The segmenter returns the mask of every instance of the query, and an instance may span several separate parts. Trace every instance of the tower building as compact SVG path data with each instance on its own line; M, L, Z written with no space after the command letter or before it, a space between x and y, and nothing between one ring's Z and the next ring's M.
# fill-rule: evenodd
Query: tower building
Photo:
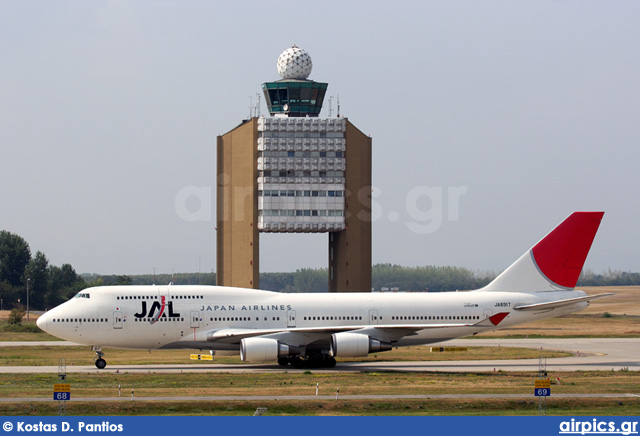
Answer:
M263 83L262 87L270 116L247 120L231 131L217 138L217 285L259 288L259 236L261 232L284 233L328 233L329 290L340 292L371 291L371 138L361 132L346 118L319 118L328 84L307 79L313 69L309 54L295 45L280 54L277 65L281 80Z

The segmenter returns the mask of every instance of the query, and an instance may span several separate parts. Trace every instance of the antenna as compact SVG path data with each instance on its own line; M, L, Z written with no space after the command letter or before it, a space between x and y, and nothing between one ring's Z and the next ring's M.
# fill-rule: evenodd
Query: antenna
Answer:
M249 96L249 112L248 119L250 119L252 118L253 110L253 105L252 98L253 97Z
M333 107L333 96L330 96L329 99L329 113L328 117L330 118L332 117Z
M259 93L256 93L256 102L254 115L258 118L261 116L261 111L260 98L261 98Z
M337 97L337 116L339 119L340 115L340 107L339 94Z

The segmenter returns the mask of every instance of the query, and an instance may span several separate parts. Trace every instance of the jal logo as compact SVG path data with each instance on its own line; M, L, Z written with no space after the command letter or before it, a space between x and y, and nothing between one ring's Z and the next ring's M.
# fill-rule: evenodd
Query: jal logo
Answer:
M154 301L148 310L147 301L141 301L142 306L140 312L133 315L139 319L145 318L149 318L152 324L156 322L160 317L176 318L180 317L180 313L175 313L173 310L173 304L172 300L166 303L166 297L161 295L161 302Z

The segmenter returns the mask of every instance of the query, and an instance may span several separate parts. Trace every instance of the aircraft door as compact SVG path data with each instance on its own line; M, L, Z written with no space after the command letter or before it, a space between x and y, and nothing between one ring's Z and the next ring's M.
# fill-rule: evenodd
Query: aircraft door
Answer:
M193 328L199 328L200 326L200 312L198 311L191 311L190 314L190 327Z
M484 312L484 318L486 319L491 317L492 315L492 310L490 309L485 309Z
M378 311L376 310L369 310L369 324L372 325L377 325L378 323Z
M296 326L296 311L294 310L288 310L287 313L287 327L291 327L295 328Z
M118 311L114 311L113 316L113 328L116 329L122 329L123 327L123 315L122 311L116 310Z

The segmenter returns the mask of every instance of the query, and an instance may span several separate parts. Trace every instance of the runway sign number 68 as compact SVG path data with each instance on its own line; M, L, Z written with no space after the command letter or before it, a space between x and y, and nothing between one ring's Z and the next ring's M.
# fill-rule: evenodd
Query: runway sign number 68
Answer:
M62 401L66 401L70 400L70 384L54 384L53 400Z
M53 400L62 401L66 401L70 400L70 392L54 392L53 395Z

